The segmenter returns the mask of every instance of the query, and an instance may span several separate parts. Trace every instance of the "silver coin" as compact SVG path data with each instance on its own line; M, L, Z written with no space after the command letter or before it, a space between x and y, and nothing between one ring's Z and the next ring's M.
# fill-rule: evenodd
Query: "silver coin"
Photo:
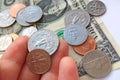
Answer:
M79 25L73 24L69 25L69 26L65 28L64 35L63 33L65 41L67 41L68 44L73 45L79 45L85 42L88 36L87 29L86 31L85 27Z
M10 16L9 9L7 9L1 12L0 13L0 27L7 27L11 25L15 22L15 19L14 18Z
M17 23L23 26L30 26L32 24L27 23L24 19L23 12L24 14L24 9L26 8L22 9L18 12L16 19Z
M57 36L54 32L47 29L42 29L40 30L39 30L33 34L30 38L28 42L28 50L31 51L35 49L44 49L45 50L51 55L57 50L59 43L58 37Z
M7 34L14 33L18 33L22 28L23 27L16 23L14 24L9 27L4 28L0 28L0 34Z
M12 37L8 35L3 35L1 36L0 37L0 51L5 51L12 42Z
M24 13L24 18L26 22L28 22L32 23L37 21L41 19L39 18L41 18L43 13L41 8L38 6L34 6L36 5L32 6L29 6L25 8Z
M65 18L65 22L66 26L72 24L78 24L79 26L79 24L85 27L87 27L90 22L90 15L88 14L89 13L84 10L79 9L75 9L75 10L68 11L66 14Z
M104 3L100 1L96 0L94 0L90 2L87 4L86 10L87 10L89 14L96 16L100 16L104 14L106 11L106 7Z
M31 27L28 27L22 30L19 35L26 36L30 37L33 33L37 31L37 28L33 26L29 26Z

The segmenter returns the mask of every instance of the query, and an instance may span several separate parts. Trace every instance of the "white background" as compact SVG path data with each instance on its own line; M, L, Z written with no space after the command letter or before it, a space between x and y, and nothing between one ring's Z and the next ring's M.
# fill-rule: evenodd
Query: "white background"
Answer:
M115 40L118 44L120 47L120 0L102 0L100 1L104 2L107 8L107 12L102 16L100 17L104 23L108 30L111 34ZM118 70L116 70L110 73L110 76L109 74L106 78L102 79L96 79L99 80L120 80L120 69Z

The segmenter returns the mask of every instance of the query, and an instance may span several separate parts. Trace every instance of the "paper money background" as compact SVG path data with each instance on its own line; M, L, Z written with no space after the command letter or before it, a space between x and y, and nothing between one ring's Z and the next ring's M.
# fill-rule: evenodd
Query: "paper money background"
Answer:
M39 26L38 29L42 28L46 28L52 30L56 32L60 30L60 29L64 29L65 25L64 24L64 15L66 11L67 13L67 11L72 9L79 8L83 9L87 6L85 5L89 2L86 0L50 0L52 1L48 0L34 0L34 3L33 0L0 0L0 11L8 8L14 3L21 2L26 4L27 5L31 5L36 4L42 6L43 9L45 7L41 4L47 2L46 5L50 3L52 5L53 5L55 6L53 7L49 6L43 10L45 15L45 16L42 21L42 23L38 23L37 26ZM87 29L90 35L92 35L95 39L97 43L97 49L101 50L106 52L109 56L113 65L113 69L117 69L120 68L120 60L119 53L120 55L120 50L118 46L113 39L109 33L106 27L100 19L98 18L91 17L92 21L91 19L91 23L87 28ZM83 70L82 72L82 68L78 65L80 65L80 61L82 58L82 57L76 54L75 54L71 48L70 46L70 56L74 57L74 58L77 62L78 67L80 76L85 74ZM56 7L57 4L62 4ZM91 80L89 79L84 79L87 80ZM111 5L113 4L111 3L110 3ZM53 10L55 9L56 11ZM113 21L115 21L114 19ZM108 29L110 29L109 27Z

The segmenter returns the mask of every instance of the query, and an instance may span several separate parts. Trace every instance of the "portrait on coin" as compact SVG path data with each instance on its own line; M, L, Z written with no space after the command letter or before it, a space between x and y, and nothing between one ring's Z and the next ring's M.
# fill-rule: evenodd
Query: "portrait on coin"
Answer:
M40 1L36 0L35 3L37 5L41 7L43 11L44 15L42 20L41 21L45 23L51 22L59 18L66 12L67 8L67 4L66 0L38 0Z

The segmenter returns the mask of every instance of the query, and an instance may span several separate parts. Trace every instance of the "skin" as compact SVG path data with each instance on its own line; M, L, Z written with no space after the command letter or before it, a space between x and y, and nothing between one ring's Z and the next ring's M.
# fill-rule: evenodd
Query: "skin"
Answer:
M0 61L0 80L34 80L32 79L37 80L79 80L77 69L76 64L75 66L75 62L71 57L67 57L68 53L68 46L66 42L64 40L60 39L60 44L58 50L51 56L52 60L52 65L49 71L46 73L42 75L38 75L31 72L28 68L26 64L26 57L28 53L27 46L28 41L28 37L24 36L22 37L20 37L15 40L9 47L5 52L1 58Z

